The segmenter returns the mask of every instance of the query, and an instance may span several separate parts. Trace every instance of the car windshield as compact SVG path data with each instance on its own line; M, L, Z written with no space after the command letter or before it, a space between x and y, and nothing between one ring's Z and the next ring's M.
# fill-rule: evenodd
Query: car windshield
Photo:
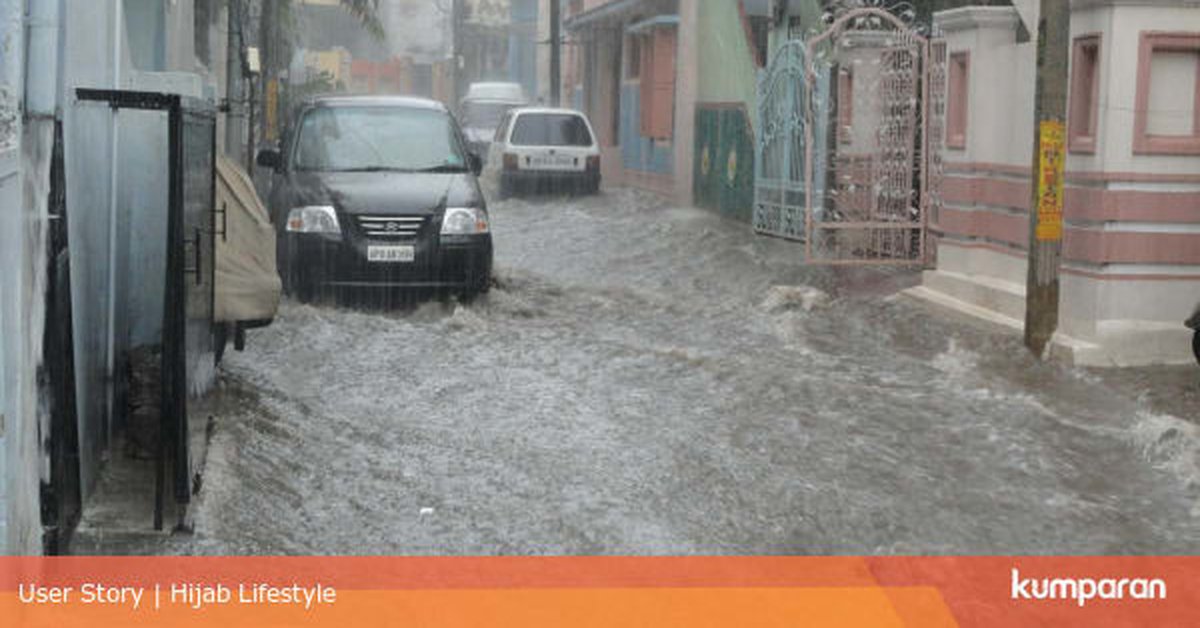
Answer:
M591 134L583 118L574 114L524 114L517 119L511 138L511 144L519 146L591 146L593 142Z
M442 111L408 107L318 107L305 114L300 125L293 163L298 171L363 171L384 170L407 171L466 169L466 161L451 117Z
M469 101L464 103L462 123L466 127L484 129L494 129L498 127L505 113L515 106L510 103L488 102Z

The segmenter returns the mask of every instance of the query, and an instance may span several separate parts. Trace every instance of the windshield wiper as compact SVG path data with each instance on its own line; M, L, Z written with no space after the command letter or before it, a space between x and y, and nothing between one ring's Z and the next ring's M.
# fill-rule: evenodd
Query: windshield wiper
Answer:
M342 168L331 170L334 172L411 172L411 170L401 168L386 166L362 166L364 167Z
M467 167L460 164L444 164L440 165L416 170L416 172L427 173L458 173L467 172Z

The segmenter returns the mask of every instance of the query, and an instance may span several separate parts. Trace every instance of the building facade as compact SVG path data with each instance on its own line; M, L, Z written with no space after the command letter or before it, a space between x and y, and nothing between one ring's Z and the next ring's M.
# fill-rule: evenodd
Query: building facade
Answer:
M47 336L61 321L50 320L54 290L68 290L72 306L66 348L73 364L71 417L78 477L72 481L86 501L124 419L124 356L134 347L162 337L163 274L166 261L167 135L164 112L119 112L106 105L81 101L74 96L77 88L141 90L202 98L214 103L223 96L226 43L223 12L215 2L198 0L0 0L0 73L0 267L18 270L0 275L0 553L35 554L50 551L39 494L51 483L52 413L43 381L60 354L47 355ZM52 242L70 243L70 275L53 282Z
M485 81L503 81L521 84L526 94L534 99L539 91L538 60L538 49L547 47L545 41L538 38L544 1L535 0L467 0L463 6L462 22L458 28L462 90L472 82Z
M1191 361L1189 334L1182 324L1200 300L1200 3L1188 0L1124 2L1117 0L1071 0L1070 102L1065 141L1067 151L1059 332L1051 350L1078 364L1112 366ZM1023 328L1031 198L1036 38L1021 39L1022 29L1037 31L1037 2L1021 0L1012 7L971 7L940 13L935 20L947 38L949 56L944 208L930 222L938 241L936 268L928 272L915 295L1017 328Z
M699 3L674 0L648 0L633 2L628 0L570 2L564 20L570 54L564 55L564 102L588 113L601 145L603 176L607 182L645 187L684 202L690 201L694 108L696 97L696 23Z
M563 55L563 102L587 112L601 140L605 181L636 186L665 194L677 203L699 205L748 223L752 214L757 90L757 79L774 45L787 36L775 33L776 26L790 21L771 18L777 4L768 0L574 0L564 4L566 39ZM794 20L813 19L817 0L790 1L787 16Z

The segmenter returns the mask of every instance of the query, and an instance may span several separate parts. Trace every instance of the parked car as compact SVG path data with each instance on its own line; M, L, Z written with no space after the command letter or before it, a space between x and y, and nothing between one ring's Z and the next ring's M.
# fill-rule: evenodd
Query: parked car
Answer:
M591 123L583 113L567 108L516 108L506 116L498 129L491 150L493 163L500 164L499 191L501 197L507 197L519 191L567 191L593 194L598 192L601 183L600 152Z
M214 295L214 334L217 362L221 361L228 339L232 338L236 350L244 350L246 330L268 326L276 316L280 298L281 286L277 265L275 230L268 211L259 198L249 177L237 162L219 153L216 161L215 198L222 215L221 236L215 238Z
M445 106L432 100L398 97L320 97L300 107L290 126L281 151L262 151L257 158L258 165L276 170L269 203L278 236L279 267L286 291L306 300L326 293L367 289L445 289L470 297L488 290L493 262L493 248L488 211L476 177L483 166L479 157L469 152L457 122Z
M486 157L497 128L505 115L511 109L527 105L528 101L521 86L515 83L474 83L469 88L466 96L459 104L459 120L468 144L468 148L477 154Z
M526 101L527 97L521 84L512 82L477 82L469 85L464 100L483 100Z

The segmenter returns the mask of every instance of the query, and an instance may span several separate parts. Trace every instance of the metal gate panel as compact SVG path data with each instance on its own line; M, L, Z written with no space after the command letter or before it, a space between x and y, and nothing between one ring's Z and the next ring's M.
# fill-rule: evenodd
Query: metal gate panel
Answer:
M896 13L912 18L912 12L902 4L885 11L883 0L845 2L827 16L827 29L807 42L795 38L781 46L760 79L758 98L760 121L756 167L754 227L758 233L804 241L807 261L824 264L918 264L926 262L928 214L940 209L941 154L945 106L945 43L926 38Z
M758 105L761 130L758 137L755 164L755 196L753 225L756 232L796 240L803 239L805 232L805 217L809 186L807 162L811 136L807 114L809 85L805 76L808 70L807 51L803 41L798 39L786 42L772 58L768 71L760 79L758 90Z
M945 175L945 165L943 149L946 136L946 125L948 77L948 45L944 39L932 39L929 44L926 73L928 102L926 109L927 117L925 128L926 134L924 161L926 165L926 186L924 207L926 228L926 249L925 262L928 267L936 266L937 241L941 234L940 219L941 211L944 205L943 186Z
M810 80L826 75L837 77L838 87L821 107L809 107L810 114L837 122L837 140L826 146L828 168L826 194L811 206L805 249L810 262L835 264L856 263L920 263L924 255L924 218L921 210L925 181L921 145L926 134L920 130L924 103L922 71L928 41L891 13L875 7L849 9L834 18L827 30L809 42L809 56L813 64Z

